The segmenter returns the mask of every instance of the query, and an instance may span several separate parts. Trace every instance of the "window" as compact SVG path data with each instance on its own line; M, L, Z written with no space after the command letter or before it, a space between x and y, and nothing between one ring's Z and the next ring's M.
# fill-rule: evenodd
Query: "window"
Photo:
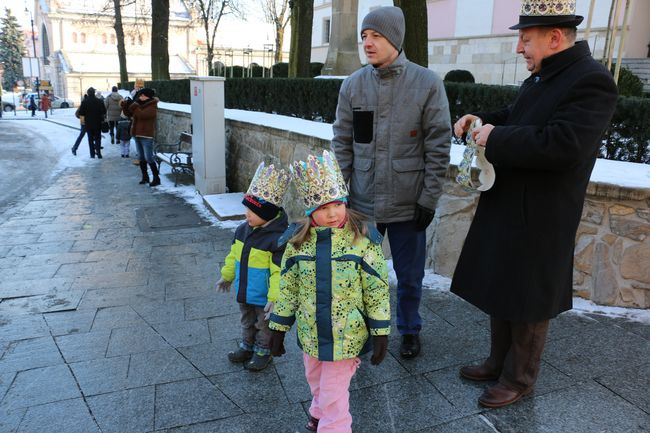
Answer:
M107 44L107 36L104 32L104 34L102 34L102 42L103 44Z
M113 34L111 34L110 37L111 44L114 45L116 44L116 36Z
M80 42L82 43L86 43L86 35L85 33L81 33L80 36Z
M142 45L143 43L143 39L141 35L138 35L138 45Z
M327 45L330 41L330 32L331 20L329 17L323 19L323 24L322 43Z
M130 43L131 45L135 45L135 36L131 35L133 36L130 36Z
M73 43L77 43L78 41L77 34L78 33L74 32L72 34L72 41Z

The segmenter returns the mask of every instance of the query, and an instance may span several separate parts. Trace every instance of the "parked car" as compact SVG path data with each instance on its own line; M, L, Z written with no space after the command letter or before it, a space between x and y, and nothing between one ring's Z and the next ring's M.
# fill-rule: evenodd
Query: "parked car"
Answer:
M8 112L15 111L16 107L22 103L22 97L20 93L14 93L2 91L2 111Z
M75 104L73 100L68 98L59 97L55 95L50 95L50 101L53 109L54 108L71 108L75 106Z

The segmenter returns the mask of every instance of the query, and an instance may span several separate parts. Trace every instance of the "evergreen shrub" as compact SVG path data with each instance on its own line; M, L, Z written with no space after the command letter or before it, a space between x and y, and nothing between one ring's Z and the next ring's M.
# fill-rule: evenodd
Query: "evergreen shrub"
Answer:
M475 83L474 77L470 71L464 70L451 70L445 75L444 80L446 82L471 83Z

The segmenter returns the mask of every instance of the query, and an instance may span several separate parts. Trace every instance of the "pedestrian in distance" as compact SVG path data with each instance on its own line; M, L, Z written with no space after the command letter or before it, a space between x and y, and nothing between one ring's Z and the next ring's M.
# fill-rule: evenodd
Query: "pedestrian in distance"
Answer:
M494 166L496 177L493 188L482 192L453 277L451 291L490 315L491 342L489 356L482 364L462 367L459 375L473 381L498 381L483 392L478 401L485 407L502 407L513 403L532 391L537 379L550 321L559 314L572 308L572 287L574 244L589 180L605 130L608 126L616 106L617 88L609 71L592 57L586 41L576 42L576 28L584 18L575 14L576 1L523 0L518 23L509 28L520 31L516 51L523 56L530 75L523 83L513 104L499 111L466 114L454 124L456 136L471 133L477 145L484 146L486 159ZM469 132L470 126L478 117L484 125Z
M302 350L306 377L312 396L306 431L351 433L352 417L349 410L349 384L360 363L359 356L372 350L371 364L379 365L386 355L390 330L390 311L387 269L381 246L382 238L374 226L366 222L363 215L347 208L348 190L335 158L325 150L321 159L309 154L306 162L294 162L292 167L293 181L304 205L306 218L300 223L291 226L281 241L290 238L282 260L279 298L271 316L271 352L274 357L285 353L284 335L296 321L299 345Z
M451 124L448 104L443 82L437 74L408 60L402 49L405 32L405 20L401 9L396 7L380 7L367 14L363 20L361 30L362 43L368 64L345 79L340 90L331 146L350 190L350 207L369 216L375 222L381 234L387 233L397 279L397 328L401 335L400 355L404 358L413 358L419 354L421 346L419 335L422 327L422 321L419 312L426 254L426 229L433 219L438 199L441 195L449 160L451 141Z
M104 99L104 103L106 107L107 114L106 115L106 119L109 125L109 131L111 138L111 144L116 143L115 136L115 131L117 127L117 123L121 120L121 116L122 110L121 102L124 98L118 93L118 89L116 86L112 86L112 91L110 95Z
M31 110L31 117L35 117L35 113L38 108L38 107L35 101L35 97L34 95L30 95L29 100L28 109Z
M237 228L230 252L226 258L217 287L218 292L229 292L233 283L236 290L236 297L241 314L242 339L237 349L228 354L229 362L242 363L250 371L260 371L266 368L271 361L269 318L279 292L280 268L284 246L280 246L278 240L288 227L286 214L282 207L282 202L290 180L288 173L271 165L267 167L262 162L258 167L243 201L246 211L246 221Z
M139 165L142 176L140 184L148 184L152 187L160 185L159 171L154 158L153 149L153 139L155 132L158 98L155 97L155 91L150 88L143 88L135 94L134 103L127 106L128 114L132 117L131 136L135 138L136 148L138 153ZM147 169L147 163L151 169L153 178L150 182ZM124 108L126 105L123 100L122 105Z
M41 97L40 104L40 108L44 113L46 120L48 117L48 110L52 109L51 108L51 105L49 97L47 90Z
M126 116L122 116L121 119L117 122L116 135L117 140L121 146L121 157L125 158L129 158L130 148L130 142L131 138L130 134L131 122Z
M75 112L75 116L79 119L80 123L80 132L71 150L73 155L77 156L76 155L77 150L83 138L87 133L85 125L85 116L80 115L79 112L80 106ZM82 102L87 98L87 95L84 95Z
M96 90L91 86L86 92L87 98L84 99L76 113L77 117L84 116L84 120L87 133L90 153L90 158L102 158L101 149L101 125L105 117L106 109L102 101L96 97Z

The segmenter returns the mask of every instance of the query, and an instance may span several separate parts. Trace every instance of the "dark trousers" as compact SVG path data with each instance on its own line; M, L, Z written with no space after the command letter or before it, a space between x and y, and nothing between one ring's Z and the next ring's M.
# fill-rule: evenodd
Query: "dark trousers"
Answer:
M86 129L85 125L81 125L80 130L80 132L74 144L72 149L76 152L83 138L86 134Z
M485 363L486 367L495 372L500 372L499 382L518 391L524 391L534 386L540 369L541 359L547 336L550 320L528 323L507 321L491 317L490 321L491 335L491 345L490 354Z
M401 222L376 225L382 235L387 232L395 272L398 280L397 289L397 328L401 335L410 334L419 334L422 324L419 309L422 291L422 280L424 276L424 269L426 254L426 232L416 230L414 221Z
M117 129L117 125L118 121L108 121L109 129L110 136L113 138Z
M90 156L93 157L96 155L101 156L101 130L87 130L88 141L90 152Z

